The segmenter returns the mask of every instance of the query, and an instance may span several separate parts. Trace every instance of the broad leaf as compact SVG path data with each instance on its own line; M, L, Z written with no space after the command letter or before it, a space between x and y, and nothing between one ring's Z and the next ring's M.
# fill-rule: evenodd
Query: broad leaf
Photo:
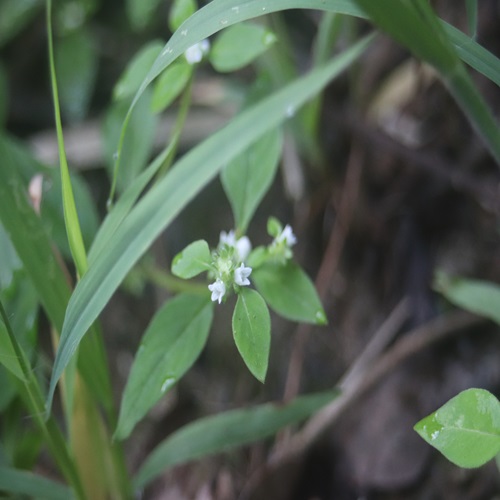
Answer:
M151 42L146 45L131 59L126 68L113 89L113 99L120 100L131 96L136 92L152 64L160 53L163 45L160 41L156 40Z
M500 325L500 286L490 282L466 279L458 277L451 277L443 273L437 273L434 285L437 290L445 296L447 300L459 307L492 320Z
M205 271L209 270L212 258L208 244L205 240L197 240L189 245L181 252L174 257L172 264L172 273L177 276L186 279L192 278Z
M271 436L283 427L299 422L314 413L337 396L337 392L329 392L306 395L287 403L269 403L249 409L232 410L218 415L203 418L183 427L171 435L154 449L139 471L135 479L136 489L141 489L167 469L175 465L181 464L198 458L228 450Z
M310 279L299 266L289 260L286 264L276 263L267 263L253 271L252 278L255 285L272 309L284 317L291 320L323 325L327 323L326 316L314 286Z
M167 108L181 93L186 86L192 74L192 67L183 57L165 70L155 83L154 90L151 102L151 107L154 112L160 112Z
M172 32L176 31L186 19L196 12L197 8L196 1L194 0L174 0L171 7L168 20L170 28Z
M237 303L233 313L232 322L233 335L237 348L251 373L260 381L264 382L267 371L269 357L271 337L271 328L269 311L265 302L258 292L249 288L241 288L238 297Z
M205 344L212 321L213 307L206 297L193 296L185 294L177 297L169 301L157 312L145 333L138 350L125 388L115 437L122 440L129 435L135 425L168 390L177 382L192 365L198 357Z
M126 0L126 13L133 30L140 31L144 29L151 21L154 17L157 9L162 0Z
M67 310L62 334L54 365L47 403L49 409L57 382L86 332L103 309L112 295L129 271L157 237L204 186L218 174L221 168L264 134L286 119L289 106L297 108L317 93L335 76L345 69L361 55L370 42L370 37L355 45L326 65L297 80L245 111L227 126L215 133L180 159L158 183L140 200L125 220L116 230L106 246L97 256L92 266L77 285Z
M217 71L222 72L230 72L241 68L249 64L276 42L276 36L269 30L261 25L246 23L242 23L230 27L222 32L218 37L214 43L209 58L210 62Z
M221 181L231 204L235 220L235 226L241 234L245 234L249 223L260 202L270 187L275 176L282 150L282 135L280 129L275 129L262 137L225 167L221 174Z
M488 391L481 389L470 389L460 393L449 401L438 410L416 424L415 429L425 441L437 449L449 460L460 467L469 468L479 467L493 458L500 452L500 402Z

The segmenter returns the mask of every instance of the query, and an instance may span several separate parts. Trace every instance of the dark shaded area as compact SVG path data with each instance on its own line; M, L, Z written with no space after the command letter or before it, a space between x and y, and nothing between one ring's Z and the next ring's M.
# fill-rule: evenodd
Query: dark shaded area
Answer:
M231 307L219 308L207 347L194 367L137 428L126 445L129 468L136 471L149 451L171 432L198 417L335 386L403 298L407 310L384 351L441 315L454 314L454 308L431 288L435 270L500 283L499 193L500 171L436 76L415 62L408 66L409 55L382 36L354 70L334 83L325 91L318 136L323 158L317 163L294 143L291 125L281 171L248 230L254 246L266 242L265 223L270 213L293 226L299 241L294 256L315 280L330 322L324 329L298 326L273 315L272 352L266 385L261 385L248 373L235 348L230 329ZM414 424L463 389L480 386L500 396L500 341L498 326L479 320L408 356L361 396L345 405L331 425L298 456L272 463L273 450L288 444L286 432L263 443L174 468L144 492L143 499L166 499L381 500L487 500L500 493L500 478L494 462L474 471L457 468L424 443L413 430ZM52 111L46 68L44 24L41 18L1 50L0 56L8 72L10 92L7 130L23 138L52 127ZM141 336L154 313L169 293L133 276L107 306L102 321L115 381L117 404ZM100 69L88 119L101 117L116 79L128 59L148 38L165 35L164 26L155 22L147 34L130 35L119 2L105 2L91 23L101 49ZM175 253L194 239L205 238L215 247L220 232L233 226L230 211L219 182L214 180L154 245L150 254L166 269ZM294 43L294 62L301 72L310 63L309 51L320 14L293 11L281 17ZM480 1L478 41L495 54L500 55L500 17L498 1ZM99 207L103 209L109 181L102 164L80 174L88 181ZM464 6L451 0L435 2L442 17L465 30ZM496 117L500 115L500 89L480 75L473 77ZM204 69L199 74L199 93L213 82L214 73ZM249 69L236 76L239 86L255 77ZM288 187L298 163L299 190ZM369 366L360 377L370 377ZM371 366L380 361L381 352Z

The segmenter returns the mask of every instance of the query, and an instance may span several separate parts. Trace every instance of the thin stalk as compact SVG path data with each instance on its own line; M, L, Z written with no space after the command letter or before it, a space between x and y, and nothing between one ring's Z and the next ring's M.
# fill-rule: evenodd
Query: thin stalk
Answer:
M23 388L25 392L25 402L42 432L52 455L60 470L70 486L72 487L77 498L81 500L85 500L86 496L78 473L65 441L64 436L51 415L46 421L44 418L45 410L44 399L39 385L23 351L18 343L5 310L0 300L0 314L5 325L10 340L19 362L20 367L24 377Z
M192 282L177 278L165 271L152 264L145 264L140 267L140 270L144 275L148 279L154 284L163 288L171 292L182 293L189 293L199 295L207 294L207 285L197 282Z
M194 78L194 70L181 97L181 98L179 111L175 122L170 143L167 147L169 151L167 156L163 164L160 168L156 176L157 180L164 176L172 164L172 163L175 158L180 139L191 104L192 100L192 90Z

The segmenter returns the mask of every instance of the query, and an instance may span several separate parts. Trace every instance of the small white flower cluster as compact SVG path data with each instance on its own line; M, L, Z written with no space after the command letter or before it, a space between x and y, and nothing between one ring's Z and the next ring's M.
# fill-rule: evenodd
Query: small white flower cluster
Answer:
M272 243L269 248L271 254L283 262L291 258L292 258L293 254L291 248L293 246L297 243L297 240L290 225L287 224L282 230L274 239Z
M207 286L211 292L211 300L216 301L220 304L227 290L231 285L244 286L250 285L249 277L253 268L246 267L243 261L247 258L251 250L251 245L250 240L245 235L237 240L234 231L227 232L221 231L218 249L214 262L216 273L216 279L214 283Z
M190 47L185 51L184 55L187 61L191 66L202 61L203 57L209 52L210 47L210 43L208 39L205 39L195 44Z

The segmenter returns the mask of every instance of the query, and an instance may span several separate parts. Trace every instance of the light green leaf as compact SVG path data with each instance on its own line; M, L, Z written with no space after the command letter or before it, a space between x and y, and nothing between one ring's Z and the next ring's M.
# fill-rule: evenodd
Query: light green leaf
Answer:
M181 59L165 70L155 83L151 104L152 111L157 113L163 111L172 103L174 99L178 97L189 81L192 74L192 67L185 59Z
M414 428L424 440L437 449L449 460L460 467L471 468L479 467L493 458L500 452L500 402L488 391L481 389L469 389L460 393L449 401L438 410L416 424Z
M141 31L149 24L155 15L158 6L161 2L161 0L126 0L126 12L131 26L134 31Z
M98 59L93 40L89 33L83 28L57 40L55 48L55 59L62 113L69 121L81 121L86 115L97 75Z
M286 264L276 263L267 263L253 271L252 280L257 288L271 308L284 317L291 320L323 325L327 323L326 316L314 286L310 279L298 265L289 260Z
M181 158L169 171L137 204L122 224L118 227L109 243L99 254L91 267L76 287L67 310L62 334L54 365L47 403L49 409L57 382L84 335L129 271L157 237L205 185L217 175L222 167L247 148L261 136L285 120L290 105L297 109L326 85L333 78L344 70L362 54L371 41L371 36L356 44L327 64L300 78L245 111L230 123Z
M74 499L73 493L68 487L56 482L30 472L22 470L0 466L0 491L14 494L25 495L38 500L70 500Z
M438 272L435 277L434 286L436 290L443 294L449 301L457 306L474 313L492 320L500 325L500 286L493 283L484 281L467 279L458 277L452 277L442 272Z
M233 313L232 322L232 327L234 339L239 352L251 373L261 382L265 381L268 365L271 337L270 315L267 306L265 302L258 292L249 288L241 288L238 297L237 303Z
M265 438L272 435L285 426L297 423L314 413L337 396L337 392L328 392L307 395L299 397L289 403L269 403L249 409L232 410L221 414L200 419L179 429L156 447L150 455L139 471L135 479L135 485L137 489L141 489L170 467L190 461L198 458L228 450Z
M213 317L213 307L208 298L184 294L169 301L157 312L145 333L138 350L124 391L115 438L123 439L128 436L136 424L186 372L197 359L206 342Z
M262 137L225 167L221 174L222 184L231 204L235 220L235 226L241 234L245 234L248 225L258 205L270 187L275 176L282 150L282 134L280 129L275 129Z
M141 48L137 54L131 59L122 75L117 82L113 90L113 98L116 100L121 100L131 96L136 92L152 64L160 53L163 46L162 41L156 40L149 43Z
M194 0L174 0L171 7L168 20L171 31L174 32L180 27L183 22L196 12L197 8L196 1Z
M206 241L202 240L197 240L189 245L181 252L175 256L172 262L172 273L177 276L184 279L188 279L208 270L209 270L212 259L209 247Z
M209 58L211 63L218 72L230 72L241 68L249 64L276 42L276 36L268 29L261 25L246 23L241 23L230 27L222 32L218 37L214 43Z

